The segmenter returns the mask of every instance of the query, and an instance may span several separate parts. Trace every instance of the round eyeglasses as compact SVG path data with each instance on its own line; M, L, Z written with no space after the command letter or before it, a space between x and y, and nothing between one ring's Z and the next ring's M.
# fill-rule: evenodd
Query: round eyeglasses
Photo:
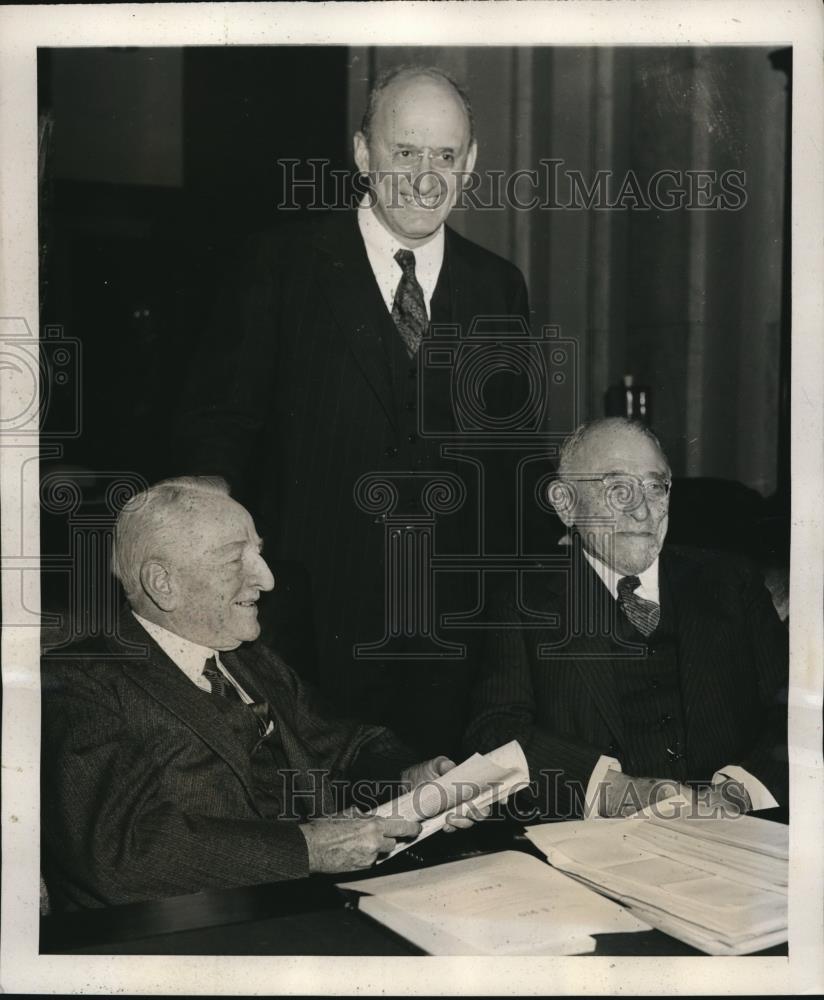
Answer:
M671 488L671 480L667 478L643 478L630 474L609 473L596 477L573 477L575 482L603 482L606 503L614 509L621 511L630 511L636 509L645 498L648 505L662 505L668 501Z

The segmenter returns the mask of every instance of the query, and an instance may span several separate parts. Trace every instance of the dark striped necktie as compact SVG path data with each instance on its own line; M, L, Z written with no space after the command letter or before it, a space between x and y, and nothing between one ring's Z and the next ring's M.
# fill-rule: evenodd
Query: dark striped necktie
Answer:
M216 658L212 656L206 660L203 670L203 674L210 682L212 696L245 704L237 689L217 667ZM259 729L262 736L267 734L271 717L268 701L254 702L247 705L256 717Z
M415 356L428 326L428 319L424 295L415 273L416 262L414 253L406 249L400 249L395 253L394 258L401 268L403 273L397 288L392 309L392 318L401 336L410 358Z
M618 597L618 603L626 617L642 635L649 636L658 625L660 620L660 605L640 597L633 592L640 586L640 579L636 576L625 576L619 580L617 585Z
M215 655L206 660L203 670L203 676L208 679L211 687L211 692L213 695L231 700L242 700L236 689L219 669L217 666Z

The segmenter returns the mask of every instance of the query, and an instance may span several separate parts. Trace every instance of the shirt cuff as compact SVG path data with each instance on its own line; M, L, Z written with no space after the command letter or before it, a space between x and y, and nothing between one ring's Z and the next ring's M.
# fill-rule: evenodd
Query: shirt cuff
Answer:
M756 811L778 807L779 804L762 782L743 768L737 765L730 765L722 768L713 775L712 784L717 784L728 778L741 784L750 798L752 811Z
M600 807L604 804L604 797L601 793L602 784L610 770L621 772L622 768L620 762L615 758L603 755L598 759L588 782L585 795L585 818L603 817Z

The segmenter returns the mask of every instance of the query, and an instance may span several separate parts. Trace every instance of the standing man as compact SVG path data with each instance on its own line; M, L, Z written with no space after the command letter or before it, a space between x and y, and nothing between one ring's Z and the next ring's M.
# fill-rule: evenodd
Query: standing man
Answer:
M528 573L520 603L499 602L493 617L503 627L490 633L484 664L474 694L473 719L466 736L466 749L483 751L513 738L521 741L533 776L540 775L541 807L566 816L588 805L606 815L618 815L644 806L663 791L663 783L707 786L706 799L733 809L762 809L788 805L786 694L788 679L787 631L778 618L762 580L751 565L720 553L665 546L671 473L656 437L641 425L616 417L583 424L564 444L551 498L561 519L572 530L571 558L542 573Z
M246 255L221 299L209 339L184 401L176 450L176 471L223 475L254 513L286 583L280 597L285 608L290 593L302 592L307 645L278 616L278 595L261 609L265 638L277 631L284 655L311 673L313 664L323 688L347 709L393 725L405 738L421 737L420 718L427 719L425 745L443 747L464 715L466 663L413 659L361 660L354 655L355 644L379 641L385 632L384 532L381 520L359 508L354 488L364 474L385 473L401 484L398 508L413 518L421 513L420 487L426 473L450 472L465 480L472 467L441 455L441 440L421 435L420 414L449 435L456 429L452 398L419 375L418 352L432 324L448 324L465 336L477 317L528 317L526 288L520 272L509 262L467 240L445 225L465 174L474 168L477 151L471 107L465 93L440 69L405 67L386 74L374 87L353 149L358 168L370 176L371 190L356 210L336 211L262 237L251 257ZM477 547L477 483L469 482L468 499L455 511L438 515L435 546L459 556ZM460 571L435 592L435 612L471 610L477 597ZM486 381L484 404L500 411L512 387L505 369Z

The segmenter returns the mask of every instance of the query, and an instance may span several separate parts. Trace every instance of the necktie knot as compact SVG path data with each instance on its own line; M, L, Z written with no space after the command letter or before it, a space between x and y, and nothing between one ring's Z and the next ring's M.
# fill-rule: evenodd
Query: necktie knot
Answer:
M648 636L657 628L660 620L660 606L653 601L646 600L635 593L641 582L636 575L622 577L617 583L618 601L620 607L626 617L643 635Z
M405 248L401 248L395 253L394 258L401 268L405 277L412 279L416 277L415 271L416 263L414 252Z
M217 666L216 656L212 655L205 662L202 673L205 678L209 681L212 694L221 697L229 697L234 690Z
M617 589L620 600L624 600L628 597L634 594L634 592L640 585L640 578L635 575L622 577L618 582Z

